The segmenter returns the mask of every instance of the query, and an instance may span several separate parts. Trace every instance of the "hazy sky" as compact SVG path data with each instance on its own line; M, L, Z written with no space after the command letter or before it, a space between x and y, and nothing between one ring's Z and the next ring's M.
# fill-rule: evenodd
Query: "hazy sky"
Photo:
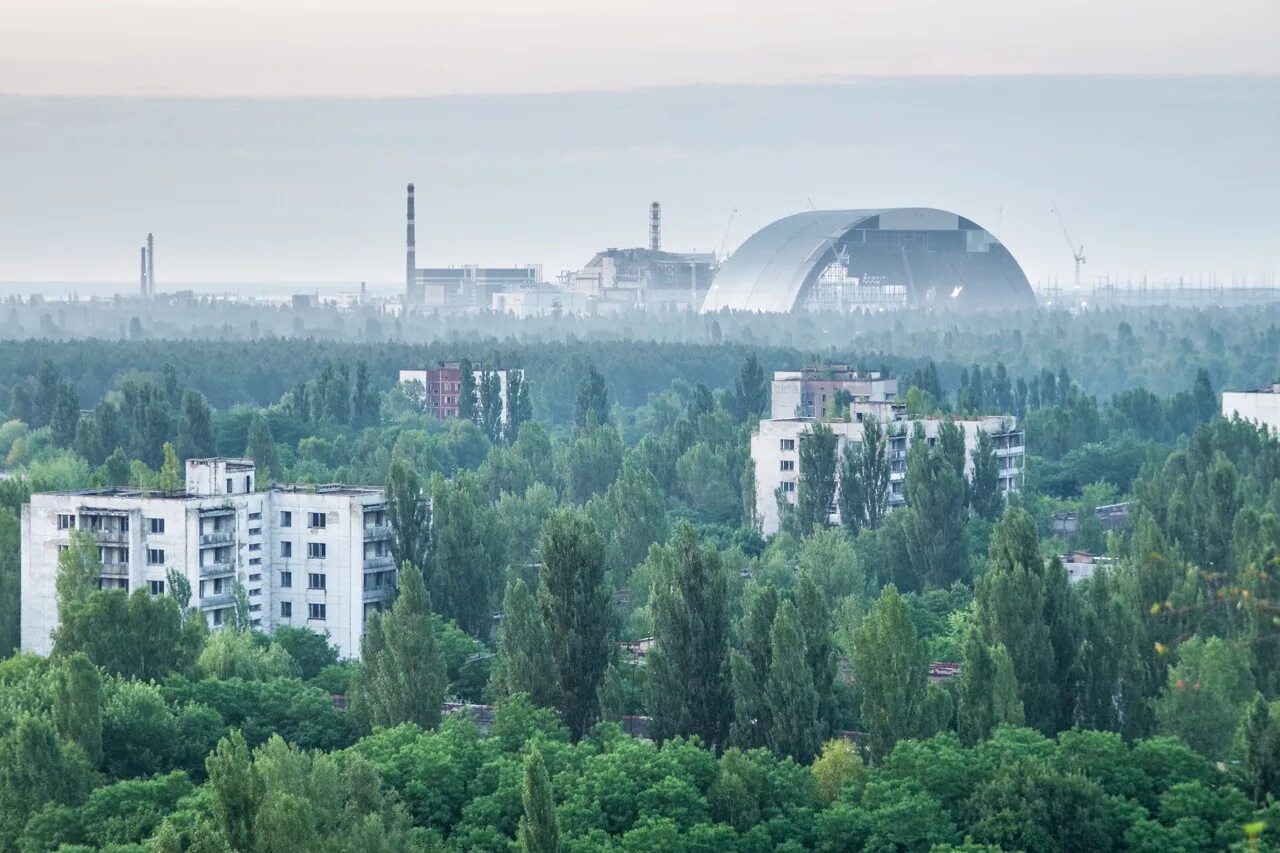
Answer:
M826 82L859 75L1081 74L1280 74L1280 0L875 0L853 3L833 0L463 0L0 0L0 93L39 95L348 95L383 96L603 90L705 83L775 83Z

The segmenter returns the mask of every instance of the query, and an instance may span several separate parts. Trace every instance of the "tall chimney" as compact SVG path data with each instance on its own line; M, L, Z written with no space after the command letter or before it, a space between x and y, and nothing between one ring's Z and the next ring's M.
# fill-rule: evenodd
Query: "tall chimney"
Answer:
M150 232L147 236L146 254L147 260L147 279L148 295L155 295L154 260L154 241L153 236Z
M406 243L406 300L411 302L414 298L416 271L416 245L415 222L415 189L413 183L408 183L407 188L407 220Z
M140 249L140 282L141 296L144 297L148 296L147 250L143 245Z
M650 245L650 249L655 252L661 250L661 206L659 202L655 201L650 204L650 222L649 227Z

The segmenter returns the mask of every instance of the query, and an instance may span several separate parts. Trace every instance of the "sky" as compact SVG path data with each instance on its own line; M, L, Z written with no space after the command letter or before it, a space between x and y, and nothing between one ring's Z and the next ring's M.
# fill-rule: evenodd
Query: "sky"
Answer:
M870 75L1088 74L1280 74L1280 3L1272 0L869 0L854 4L823 0L465 0L6 0L0 6L0 92L25 95L334 96L376 97L610 90L703 84L784 84L826 82Z
M1280 3L1275 0L1114 0L821 2L615 2L578 0L448 3L389 0L0 0L0 292L99 283L106 289L133 290L140 242L154 231L159 286L297 284L333 289L403 281L403 185L417 182L420 265L539 263L548 276L583 265L597 249L646 243L648 202L664 204L664 246L678 250L731 249L773 219L808 208L939 207L964 214L1000 235L1034 282L1071 280L1071 250L1051 207L1056 202L1087 259L1085 278L1253 278L1280 275L1280 168Z

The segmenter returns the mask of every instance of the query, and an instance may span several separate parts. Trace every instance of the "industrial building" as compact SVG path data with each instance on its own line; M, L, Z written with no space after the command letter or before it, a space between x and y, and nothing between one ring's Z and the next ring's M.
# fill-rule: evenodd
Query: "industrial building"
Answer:
M103 565L99 588L166 594L170 569L182 574L192 589L191 605L203 612L212 630L229 623L235 605L235 584L244 585L252 627L269 632L285 624L328 633L343 657L357 657L367 616L390 601L396 577L384 492L374 487L275 485L258 492L254 464L248 459L212 458L186 461L186 490L175 492L122 488L36 493L21 511L21 645L24 650L48 655L58 622L55 583L59 553L68 547L74 529L93 533Z
M439 362L435 368L400 370L398 381L403 386L412 386L409 397L416 402L420 393L421 397L420 409L438 420L453 420L458 418L462 388L462 370L460 362ZM509 423L508 396L511 375L517 375L523 379L523 369L499 369L490 371L482 366L472 368L474 387L478 390L486 372L492 372L498 376L502 408L500 419L502 423ZM419 384L422 391L416 390Z
M490 267L471 265L448 267L418 267L416 247L415 190L413 183L407 185L406 274L406 305L431 310L466 313L491 310L494 293L542 287L542 270L540 265L528 265L512 267Z
M893 403L878 419L884 421L897 420L896 411L905 409L904 404L894 402L898 394L898 379L883 376L878 372L861 373L847 364L826 364L807 367L799 371L776 371L771 384L771 417L777 419L797 417L821 417L827 412L828 406L842 396L850 403Z
M702 311L734 310L774 312L801 310L879 310L912 305L945 305L966 308L1034 308L1037 302L1026 276L1009 251L995 236L961 215L928 207L804 212L775 221L753 234L723 263L705 298Z
M1239 417L1265 427L1274 432L1280 432L1280 381L1251 391L1235 392L1222 392L1222 415L1228 418Z
M662 216L660 202L650 204L649 243L647 247L627 248L609 248L596 253L582 269L565 277L566 288L578 295L597 302L596 310L640 309L645 310L695 310L701 305L718 269L715 253L687 253L669 252L662 249Z

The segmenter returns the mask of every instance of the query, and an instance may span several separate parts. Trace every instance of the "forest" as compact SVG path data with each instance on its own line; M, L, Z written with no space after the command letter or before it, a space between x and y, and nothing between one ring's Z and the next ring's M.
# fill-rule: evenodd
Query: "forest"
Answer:
M1275 309L1106 310L977 316L919 314L858 318L713 316L662 320L465 324L451 333L371 327L292 335L288 319L232 316L201 334L149 320L117 334L53 312L40 340L25 305L0 326L0 853L47 851L796 851L1280 851L1280 436L1220 415L1219 392L1280 380L1280 332ZM359 660L342 660L324 637L303 629L253 630L242 601L229 625L211 632L179 582L165 595L97 589L98 549L79 532L59 558L54 652L46 658L19 651L19 511L34 491L123 485L180 489L182 460L217 454L251 456L267 482L352 483L385 486L400 574L395 603L368 623ZM1027 433L1024 488L1006 499L995 486L989 445L967 452L944 428L936 445L913 443L906 459L906 507L885 512L872 430L860 451L838 455L819 438L803 442L798 499L774 537L759 535L749 434L768 410L771 371L837 361L897 376L909 415L1011 414ZM426 416L396 371L455 360L526 371L509 418L495 418L486 382L468 390L463 419L443 423ZM1106 557L1090 579L1071 584L1059 557L1075 549ZM1126 501L1128 523L1106 531L1093 510ZM1054 533L1059 514L1075 513L1074 533Z

